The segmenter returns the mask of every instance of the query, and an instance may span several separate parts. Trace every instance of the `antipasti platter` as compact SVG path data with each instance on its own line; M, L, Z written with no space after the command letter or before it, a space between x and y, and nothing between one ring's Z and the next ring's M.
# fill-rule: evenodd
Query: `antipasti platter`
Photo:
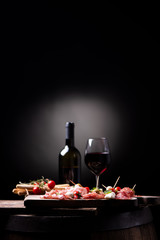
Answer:
M160 196L146 196L136 195L134 190L135 186L131 188L127 187L119 188L121 187L116 187L119 177L113 187L108 185L107 187L102 184L103 188L98 188L89 189L89 187L85 187L80 184L76 184L72 182L72 185L68 184L60 184L56 185L54 181L52 180L42 178L31 182L27 184L17 184L15 189L13 189L13 193L20 195L24 195L24 206L27 208L120 208L118 209L127 208L133 208L145 206L152 206L160 204Z

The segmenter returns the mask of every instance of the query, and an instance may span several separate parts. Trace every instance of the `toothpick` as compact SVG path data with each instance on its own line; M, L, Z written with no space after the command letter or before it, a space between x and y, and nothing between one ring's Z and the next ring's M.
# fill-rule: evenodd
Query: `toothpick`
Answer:
M107 189L107 187L106 186L102 184L103 187Z
M135 184L132 189L133 191L136 186L136 184Z
M114 188L115 188L120 178L120 176L119 176L116 181L113 187Z
M72 180L68 180L74 185L76 185Z

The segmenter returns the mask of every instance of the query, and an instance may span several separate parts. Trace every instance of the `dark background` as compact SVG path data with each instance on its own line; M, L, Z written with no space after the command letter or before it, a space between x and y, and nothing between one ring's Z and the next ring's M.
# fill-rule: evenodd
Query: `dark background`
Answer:
M1 198L15 198L11 192L13 187L20 181L27 181L43 176L53 178L58 182L58 154L64 144L65 132L64 126L66 121L74 121L76 125L76 145L82 155L82 183L91 186L95 185L95 179L85 166L83 160L84 150L87 138L97 136L107 136L110 140L110 144L112 156L112 164L109 170L101 178L101 182L107 185L113 185L118 176L122 176L118 185L132 187L136 183L136 190L138 194L159 195L159 162L156 144L158 140L158 95L159 39L158 33L159 25L159 18L156 6L140 5L101 4L84 5L72 4L59 6L49 2L44 4L29 4L18 6L8 6L4 9L2 57L1 100L1 137L2 141L1 162L1 181L5 181L2 187Z
M95 183L95 178L88 170L84 163L84 150L87 138L97 136L105 136L109 138L112 158L112 163L109 170L101 176L100 183L107 185L113 185L119 175L121 177L118 185L131 187L136 183L136 194L160 195L159 180L159 160L158 156L159 130L158 116L159 112L159 49L159 14L157 5L127 4L113 4L109 3L104 4L71 4L55 5L49 1L45 3L19 4L6 5L3 9L1 35L1 156L0 179L1 184L0 199L20 199L20 197L12 194L12 190L19 181L26 182L43 176L54 179L58 183L58 153L64 147L65 131L65 121L74 121L76 125L75 134L75 142L82 155L82 173L81 184L93 187ZM159 207L152 209L158 231L159 213Z
M109 138L112 156L112 163L109 170L101 176L101 183L108 185L113 185L118 176L121 176L119 185L132 187L135 183L137 194L160 195L159 180L159 161L156 148L158 139L158 98L159 38L158 34L159 26L159 19L157 6L142 5L98 4L87 5L77 4L55 5L51 2L40 4L28 4L21 6L5 6L2 33L2 60L1 67L2 71L1 82L1 165L0 176L2 185L0 193L0 199L14 199L18 197L12 194L12 190L19 181L25 182L43 176L51 178L58 182L58 153L64 145L66 121L74 121L76 125L75 133L77 146L82 154L82 184L94 187L95 179L85 166L83 160L84 150L87 138L94 136L105 136Z

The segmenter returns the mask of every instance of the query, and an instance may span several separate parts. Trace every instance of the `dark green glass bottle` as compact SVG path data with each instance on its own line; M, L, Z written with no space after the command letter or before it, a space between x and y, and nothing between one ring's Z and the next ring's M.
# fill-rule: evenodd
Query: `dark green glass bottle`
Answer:
M65 183L71 184L71 181L75 183L80 183L81 162L81 155L79 151L74 145L74 123L72 122L66 122L66 135L65 146L61 151L59 154L59 182L60 184Z

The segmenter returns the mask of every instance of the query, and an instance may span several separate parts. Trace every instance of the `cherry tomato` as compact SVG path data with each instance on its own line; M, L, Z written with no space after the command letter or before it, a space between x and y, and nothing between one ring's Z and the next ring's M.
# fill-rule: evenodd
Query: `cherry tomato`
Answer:
M115 191L120 191L121 189L121 188L117 186L115 189Z
M81 196L80 192L77 190L75 191L74 192L74 198L77 199L78 197L78 200Z
M90 190L89 187L85 187L87 191L88 194Z
M74 199L78 199L78 195L76 194L74 194Z
M42 193L41 189L37 186L36 185L33 189L33 193L37 195L41 194Z
M48 182L48 186L51 190L52 189L55 187L55 181L51 180Z
M75 193L74 194L78 196L79 195L79 191L77 190L73 192Z
M113 192L115 192L115 189L113 188L109 189Z

